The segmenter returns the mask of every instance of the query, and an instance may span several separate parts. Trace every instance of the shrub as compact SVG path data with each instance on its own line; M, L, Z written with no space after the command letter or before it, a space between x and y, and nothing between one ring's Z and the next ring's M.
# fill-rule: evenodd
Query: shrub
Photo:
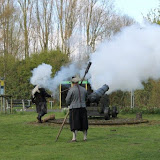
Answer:
M136 107L132 108L128 107L122 107L124 108L120 108L120 113L125 114L131 114L135 113L140 112L144 114L160 114L160 108L158 107Z

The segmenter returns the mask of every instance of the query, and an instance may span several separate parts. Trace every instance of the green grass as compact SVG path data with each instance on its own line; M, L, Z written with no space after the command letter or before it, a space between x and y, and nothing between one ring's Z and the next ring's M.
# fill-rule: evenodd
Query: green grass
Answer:
M65 125L57 142L55 142L56 137L59 131L60 125L42 124L34 124L37 114L35 113L19 112L15 114L0 114L0 160L159 160L160 158L160 115L143 115L143 118L151 121L154 120L154 123L141 124L137 125L106 126L89 126L88 135L88 142L82 142L83 136L82 132L78 132L78 143L67 143L72 137L72 133L71 133L68 125ZM119 118L132 118L136 116L132 114L133 115L118 115ZM55 113L57 119L64 117L64 113ZM44 117L47 117L50 113Z

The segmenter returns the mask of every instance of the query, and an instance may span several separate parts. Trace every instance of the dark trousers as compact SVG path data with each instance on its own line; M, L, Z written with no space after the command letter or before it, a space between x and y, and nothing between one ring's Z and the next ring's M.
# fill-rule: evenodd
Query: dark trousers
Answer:
M47 107L46 102L39 102L36 106L36 110L38 114L38 118L41 119L41 117L45 115L46 113L47 115Z
M73 109L70 109L69 116L70 127L71 131L75 131L76 130L81 131L88 130L88 123L87 112L86 108L77 108Z

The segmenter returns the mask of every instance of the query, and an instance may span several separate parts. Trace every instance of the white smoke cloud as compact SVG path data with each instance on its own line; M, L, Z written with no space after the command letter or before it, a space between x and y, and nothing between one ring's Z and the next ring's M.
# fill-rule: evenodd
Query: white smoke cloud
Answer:
M150 25L148 23L145 27L141 28L140 26L136 25L124 28L121 32L114 36L110 41L106 41L98 47L97 51L91 55L92 66L90 67L91 82L93 89L97 89L104 84L108 84L110 88L109 93L117 90L128 91L139 89L143 88L142 82L147 80L151 78L156 80L160 78L160 44L159 46L160 38L160 27L154 24Z
M128 27L123 28L122 31L117 34L109 41L104 42L98 47L96 52L91 54L90 59L92 63L91 67L88 74L87 73L86 78L89 78L91 85L94 90L99 88L105 84L109 85L109 89L108 93L119 90L125 91L129 91L143 88L142 82L146 81L150 78L157 80L160 78L160 44L159 46L160 38L160 26L153 24L148 24L142 27L138 25L135 25ZM62 81L70 79L73 76L79 74L81 78L83 77L87 63L80 66L75 63L73 63L67 66L62 66L60 70L56 74L53 78L51 77L52 71L52 66L43 63L33 70L32 73L33 74L30 80L31 84L36 85L38 84L43 87L50 90L54 93L57 88Z
M30 79L30 83L34 85L38 85L45 88L48 88L49 84L50 85L52 70L52 66L48 65L49 64L42 63L42 64L38 66L39 67L33 69L32 72L32 77Z
M30 79L30 83L34 85L38 85L49 90L55 95L55 92L58 87L62 81L68 80L68 79L70 80L72 76L78 75L82 75L82 70L80 70L78 65L75 63L73 63L67 66L62 66L60 70L60 71L57 72L54 77L51 77L52 73L52 66L48 64L42 63L42 64L32 70L32 77Z

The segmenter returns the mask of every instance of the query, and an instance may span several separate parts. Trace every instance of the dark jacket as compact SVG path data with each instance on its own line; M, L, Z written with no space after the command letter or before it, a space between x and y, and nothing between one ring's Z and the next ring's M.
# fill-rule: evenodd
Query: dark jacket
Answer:
M36 92L34 95L34 97L32 97L32 102L36 104L36 105L41 102L46 102L46 97L51 97L51 95L46 92L44 88L39 88L39 91L41 92Z

